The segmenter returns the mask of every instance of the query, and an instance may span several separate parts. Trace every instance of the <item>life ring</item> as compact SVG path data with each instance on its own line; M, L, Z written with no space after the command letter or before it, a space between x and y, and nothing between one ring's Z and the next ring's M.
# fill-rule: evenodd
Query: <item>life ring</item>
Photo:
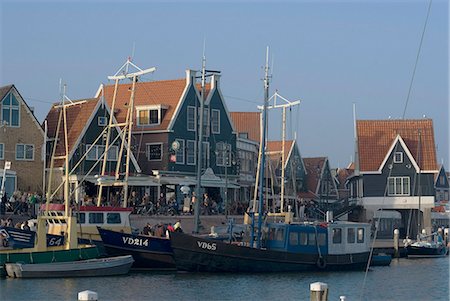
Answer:
M326 262L324 257L319 257L316 263L317 267L320 269L325 269L326 267Z

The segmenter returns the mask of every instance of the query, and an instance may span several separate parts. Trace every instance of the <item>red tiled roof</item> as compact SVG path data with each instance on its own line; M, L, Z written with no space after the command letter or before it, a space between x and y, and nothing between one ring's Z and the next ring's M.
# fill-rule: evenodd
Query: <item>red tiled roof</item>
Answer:
M348 177L350 176L354 173L354 169L346 168L340 168L337 170L337 174L336 176L339 182L338 188L341 189L345 189L345 183Z
M145 126L137 126L136 117L136 110L133 111L134 121L133 130L139 131L142 130L154 131L159 130L167 130L171 120L180 101L184 90L186 87L186 79L178 79L174 80L166 80L147 82L137 82L135 88L134 107L153 105L159 105L163 106L167 109L159 125ZM127 106L130 101L132 83L118 84L115 106L115 116L118 122L126 122ZM104 93L105 99L110 107L112 106L112 102L114 91L114 85L108 85L104 87ZM205 87L206 91L205 95L208 96L211 86L209 82ZM201 86L196 84L197 89L201 92Z
M316 157L314 158L303 158L303 160L307 174L307 178L306 185L307 189L316 192L318 187L320 178L322 173L323 167L325 163L327 158L325 157Z
M437 164L434 137L433 124L431 119L422 119L420 120L357 120L357 130L360 171L377 171L382 163L397 136L400 135L417 163L422 170L438 170ZM421 160L418 160L419 129L421 132L421 139L420 156Z
M276 166L280 163L281 163L282 157L281 159L282 149L282 141L268 141L267 144L266 149L266 153L273 165ZM287 140L289 141L285 141L285 161L286 159L285 165L289 159L288 157L291 149L294 142L293 140Z
M236 130L239 133L248 133L248 139L259 143L261 138L260 137L260 112L231 112L230 115Z
M76 146L75 144L98 102L99 100L95 98L80 100L74 101L75 104L67 107L66 109L67 115L67 137L69 152ZM56 133L59 116L61 108L59 103L53 105L48 113L47 118L46 116L48 131L48 137L52 138L56 137ZM62 120L59 132L59 143L58 141L55 156L61 156L65 155L65 143L63 122ZM63 160L55 160L55 166L63 166Z

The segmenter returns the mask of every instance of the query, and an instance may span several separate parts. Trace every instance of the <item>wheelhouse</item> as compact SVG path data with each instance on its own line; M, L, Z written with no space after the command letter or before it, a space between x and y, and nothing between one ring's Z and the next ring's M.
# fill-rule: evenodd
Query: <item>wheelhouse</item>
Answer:
M120 231L126 233L131 233L130 216L133 208L109 207L85 206L81 206L78 210L73 212L73 215L77 217L78 230L78 234L80 238L92 240L101 240L97 227L101 227L109 230ZM47 214L55 217L55 219L48 219L48 233L58 235L65 233L67 228L65 220L57 218L63 216L65 208L63 204L50 204L49 209ZM40 215L45 211L45 205L42 205Z

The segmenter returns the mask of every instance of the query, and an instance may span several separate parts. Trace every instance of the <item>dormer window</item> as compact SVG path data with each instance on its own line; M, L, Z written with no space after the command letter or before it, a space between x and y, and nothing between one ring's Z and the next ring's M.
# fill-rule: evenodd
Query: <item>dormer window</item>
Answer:
M403 163L403 152L395 152L394 157L394 163Z
M140 126L144 126L157 125L161 124L162 119L167 109L166 107L159 105L155 105L157 106L143 106L137 107L137 125Z

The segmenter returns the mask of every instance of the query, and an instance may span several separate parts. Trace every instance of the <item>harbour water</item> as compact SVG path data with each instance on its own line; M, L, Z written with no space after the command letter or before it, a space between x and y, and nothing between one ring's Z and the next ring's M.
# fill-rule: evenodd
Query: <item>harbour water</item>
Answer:
M372 267L365 278L365 272L301 273L277 274L214 274L176 273L132 272L126 276L95 278L37 279L0 279L0 301L17 300L77 300L78 291L91 290L97 292L101 301L112 300L252 300L309 300L309 284L318 281L327 283L329 288L329 300L339 300L339 296L344 295L350 300L450 300L449 289L449 257L432 259L394 259L389 267Z

